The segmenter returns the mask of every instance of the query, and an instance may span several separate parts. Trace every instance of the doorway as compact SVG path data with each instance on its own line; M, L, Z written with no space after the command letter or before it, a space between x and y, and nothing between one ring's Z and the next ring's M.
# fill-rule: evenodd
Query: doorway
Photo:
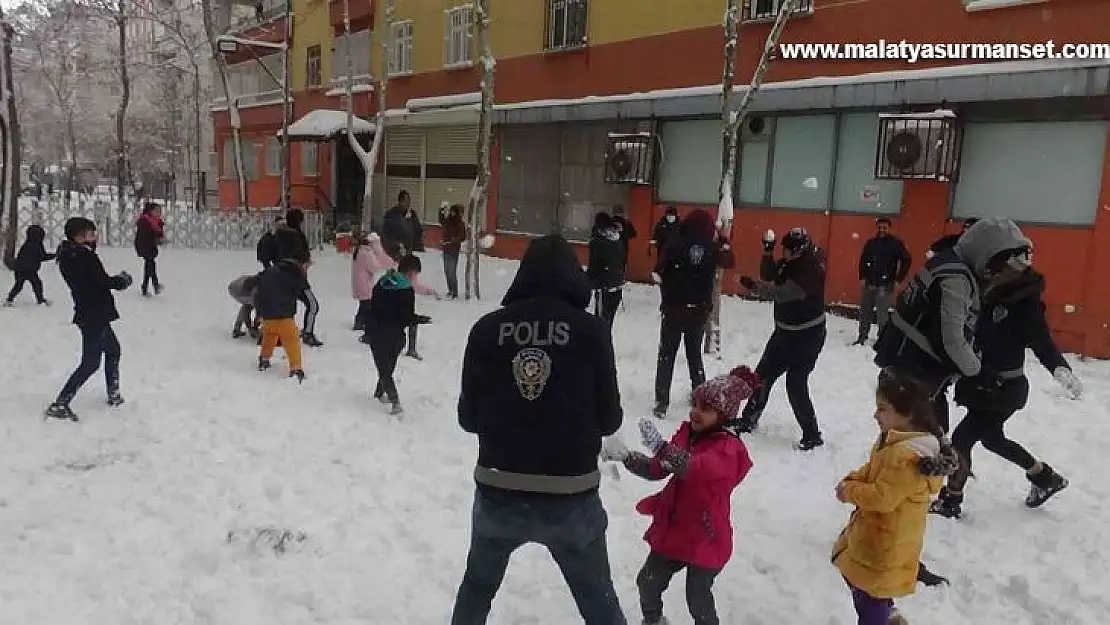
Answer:
M335 221L337 229L346 230L360 222L361 203L365 182L363 167L345 135L340 135L334 140L335 152L336 191L335 196ZM355 135L359 143L365 150L369 150L373 139L373 134Z

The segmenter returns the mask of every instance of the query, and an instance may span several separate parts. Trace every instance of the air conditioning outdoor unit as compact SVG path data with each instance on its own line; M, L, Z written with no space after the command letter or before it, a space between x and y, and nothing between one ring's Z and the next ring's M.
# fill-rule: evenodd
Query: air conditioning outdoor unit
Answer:
M880 128L876 152L875 175L876 179L920 179L946 182L955 180L957 176L962 129L955 113L945 108L928 113L892 114L879 114Z
M608 132L604 174L605 182L618 184L653 185L654 169L654 149L657 138L650 125L643 130L632 133Z

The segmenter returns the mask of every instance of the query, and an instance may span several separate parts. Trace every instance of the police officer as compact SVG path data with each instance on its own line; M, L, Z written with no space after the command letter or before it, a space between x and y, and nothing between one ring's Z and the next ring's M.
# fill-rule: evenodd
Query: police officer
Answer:
M625 625L612 581L606 543L607 516L598 493L601 438L617 432L623 420L611 336L605 320L587 312L591 287L570 244L557 234L532 241L502 302L503 308L483 316L471 330L464 355L458 413L462 429L477 435L479 443L471 541L466 570L454 606L451 625L484 625L513 551L527 542L543 544L556 560L587 625Z
M743 275L739 280L746 289L757 291L761 296L772 300L775 329L767 343L756 371L764 383L750 398L742 413L739 429L744 432L754 431L766 406L770 391L777 379L785 374L788 398L802 432L797 448L806 451L824 445L808 386L809 377L823 348L827 336L825 311L826 260L822 251L816 247L805 228L794 228L782 238L783 255L777 261L774 257L775 240L773 231L764 240L764 250L761 261L761 282Z

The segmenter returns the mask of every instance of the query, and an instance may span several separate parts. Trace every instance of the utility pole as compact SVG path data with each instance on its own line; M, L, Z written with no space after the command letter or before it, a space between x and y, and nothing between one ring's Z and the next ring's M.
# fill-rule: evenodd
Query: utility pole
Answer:
M286 213L291 209L291 149L289 137L289 129L292 105L291 98L290 61L290 50L292 42L293 14L293 5L292 0L285 0L285 20L282 57L282 128L281 209Z

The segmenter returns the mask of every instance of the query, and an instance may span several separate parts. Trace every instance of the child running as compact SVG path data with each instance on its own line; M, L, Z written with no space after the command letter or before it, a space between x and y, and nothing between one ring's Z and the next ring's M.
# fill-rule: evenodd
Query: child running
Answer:
M421 270L421 260L414 255L409 254L401 258L396 269L389 269L376 283L365 320L367 338L379 377L374 393L374 398L391 404L390 415L399 415L403 413L398 391L393 376L400 355L405 345L405 329L423 323L431 322L429 317L415 314L415 292L413 286Z
M907 622L894 610L893 599L913 594L917 580L930 498L940 490L944 476L953 473L958 462L935 417L929 391L910 378L899 375L888 368L879 373L875 417L880 429L879 438L872 448L868 462L845 477L835 488L838 501L855 505L855 509L833 548L832 560L850 587L859 625L884 625Z
M644 537L651 548L637 580L644 625L664 625L669 622L663 615L662 596L676 572L686 569L686 590L688 607L695 625L719 625L712 589L715 579L732 556L731 495L750 471L752 463L745 445L733 428L741 405L760 384L758 377L746 367L738 367L726 375L718 376L701 384L695 389L690 417L667 443L652 420L641 420L639 426L644 445L651 451L651 457L638 452L629 452L613 439L609 440L602 459L621 461L630 472L651 481L673 476L662 491L643 500L637 506L637 512L654 517Z
M369 305L375 282L375 277L394 266L393 259L384 251L379 234L370 233L361 236L352 256L351 277L352 295L359 303L352 328L356 331L365 331L365 318L369 310Z
M261 273L255 297L256 315L261 318L261 347L258 365L260 372L271 368L270 360L279 341L285 351L289 368L289 377L296 377L302 384L304 379L300 334L295 321L298 296L308 288L306 269L309 259L306 252L296 239L296 234L285 229L277 233L278 247L281 251L281 259Z
M56 258L55 254L47 252L44 245L45 231L40 225L30 225L26 230L26 237L15 258L13 268L15 276L15 284L4 301L3 306L12 306L15 299L22 290L25 283L30 283L38 305L51 305L50 301L45 298L42 280L38 274L42 263Z
M228 294L241 305L232 332L232 338L237 339L249 334L251 338L260 338L260 319L254 314L254 300L261 273L240 276L228 284Z

